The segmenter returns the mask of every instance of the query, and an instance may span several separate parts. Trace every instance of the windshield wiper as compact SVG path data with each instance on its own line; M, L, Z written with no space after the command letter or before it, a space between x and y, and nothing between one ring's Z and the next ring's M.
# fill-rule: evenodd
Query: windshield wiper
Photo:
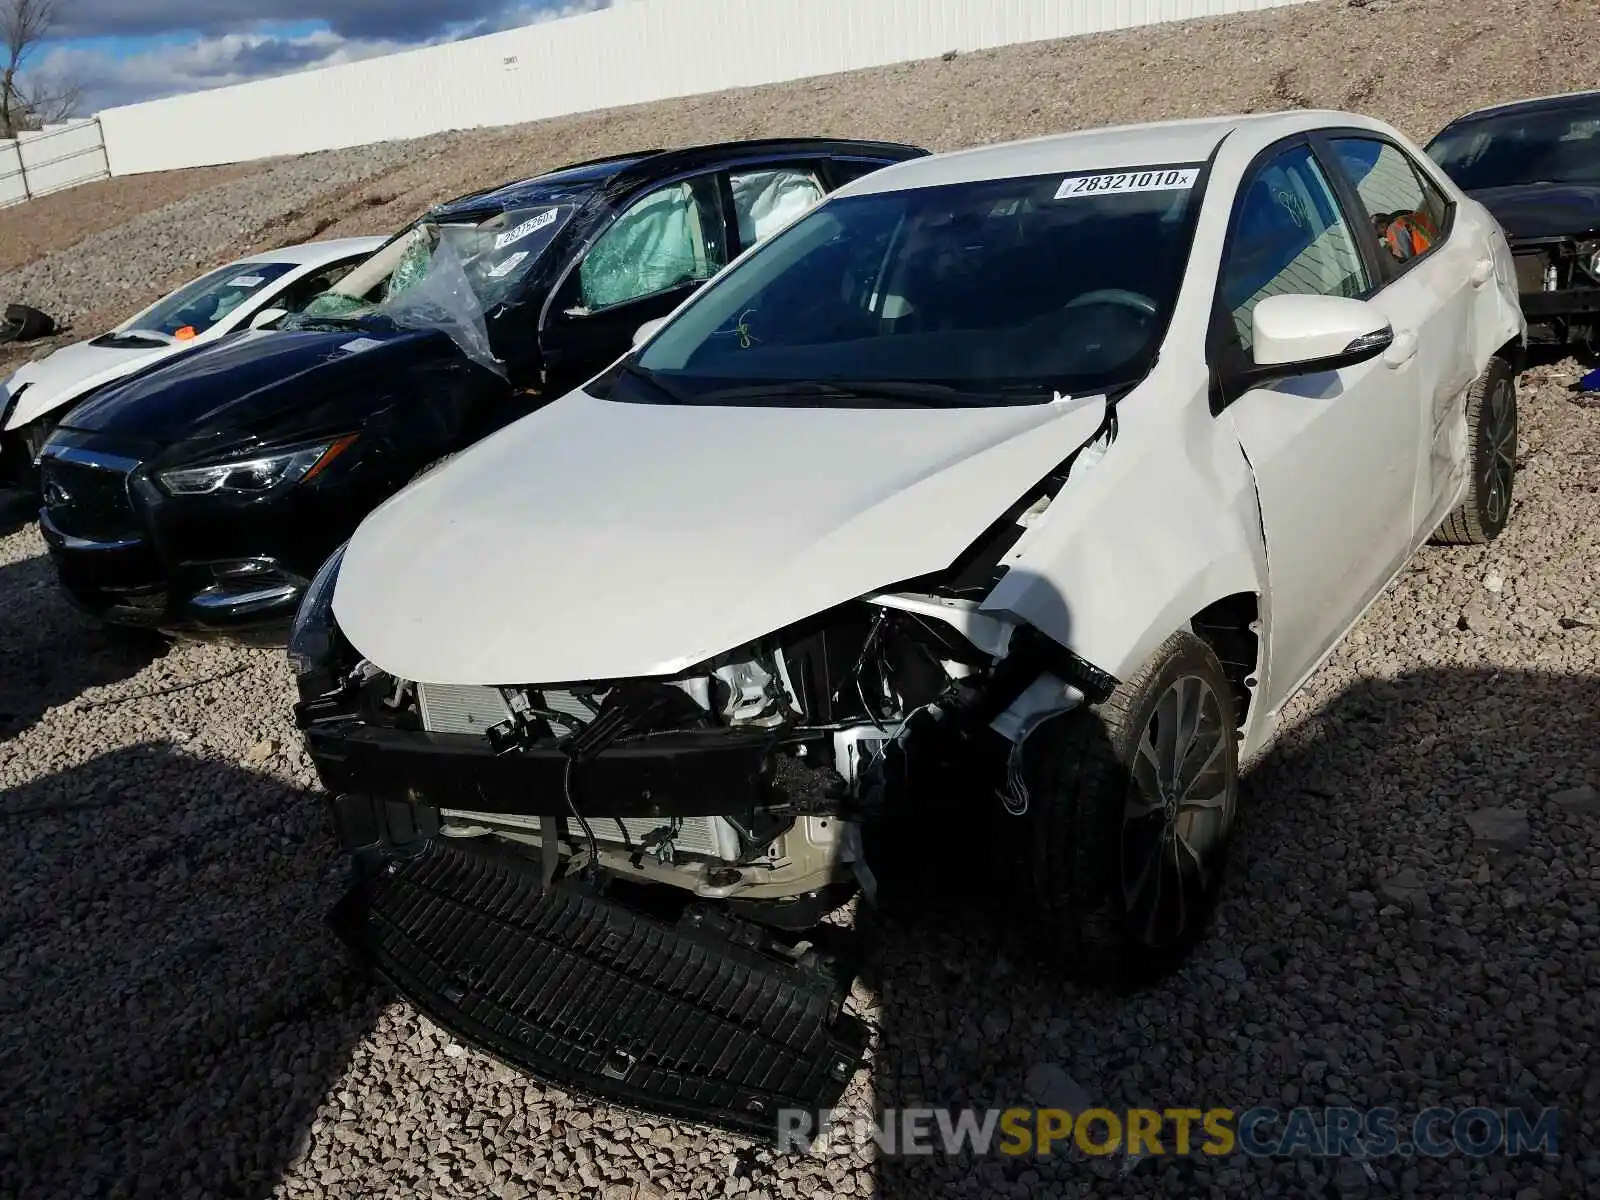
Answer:
M104 334L94 340L94 343L102 346L131 345L168 345L172 338L164 333L132 329Z
M1000 394L993 391L963 390L944 384L910 380L830 380L782 381L715 390L701 394L696 398L704 402L728 402L750 399L820 399L874 402L891 401L913 406L971 406L997 402Z

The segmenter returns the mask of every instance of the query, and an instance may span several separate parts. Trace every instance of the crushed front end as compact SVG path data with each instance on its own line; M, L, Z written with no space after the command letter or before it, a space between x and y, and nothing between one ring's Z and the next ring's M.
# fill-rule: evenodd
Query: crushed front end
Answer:
M396 678L363 659L319 608L331 587L337 556L313 586L290 646L302 689L297 712L359 881L333 917L343 940L439 1023L535 1076L631 1105L772 1138L779 1109L832 1107L861 1060L865 1029L842 1008L854 974L850 935L824 918L861 892L870 901L878 883L862 849L864 824L926 816L939 795L957 795L969 811L1001 808L1022 723L1071 708L1105 680L1027 630L1006 630L962 602L930 596L878 598L843 605L672 678L506 686L439 685Z

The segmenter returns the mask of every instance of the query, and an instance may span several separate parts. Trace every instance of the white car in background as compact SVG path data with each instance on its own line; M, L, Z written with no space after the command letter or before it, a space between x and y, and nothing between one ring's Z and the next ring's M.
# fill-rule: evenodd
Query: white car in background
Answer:
M908 161L857 180L737 261L599 378L466 450L375 510L309 589L291 645L303 697L297 712L349 851L376 866L338 910L341 934L436 1020L534 1073L624 1102L756 1130L786 1107L828 1106L843 1086L860 1029L804 996L841 994L809 941L775 950L771 930L813 926L848 892L896 887L886 861L941 874L945 892L984 897L1021 885L1012 918L1065 968L1094 980L1146 979L1179 963L1214 908L1236 812L1239 764L1267 743L1280 710L1424 541L1486 542L1508 520L1516 449L1516 373L1526 335L1509 248L1493 218L1390 126L1348 113L1305 111L1091 131Z
M69 345L21 367L0 385L0 486L31 486L38 450L71 406L99 389L191 348L211 343L239 329L267 324L288 312L296 312L371 255L387 239L380 237L359 237L294 245L243 258L209 272L172 292L103 335Z

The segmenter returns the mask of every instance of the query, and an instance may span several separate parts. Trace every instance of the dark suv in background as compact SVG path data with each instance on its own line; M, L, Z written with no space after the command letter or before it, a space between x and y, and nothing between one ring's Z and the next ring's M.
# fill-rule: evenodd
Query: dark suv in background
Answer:
M256 641L280 643L309 579L366 514L429 465L581 384L627 350L640 326L668 313L739 253L855 177L928 152L892 143L793 138L628 154L571 166L441 205L407 228L301 313L170 360L77 407L47 443L41 456L42 528L62 583L79 606L109 621L172 631L224 632Z
M1428 153L1460 186L1489 209L1505 231L1515 259L1522 308L1533 333L1551 341L1600 346L1600 154L1600 90L1505 104L1472 112L1453 121L1428 144Z

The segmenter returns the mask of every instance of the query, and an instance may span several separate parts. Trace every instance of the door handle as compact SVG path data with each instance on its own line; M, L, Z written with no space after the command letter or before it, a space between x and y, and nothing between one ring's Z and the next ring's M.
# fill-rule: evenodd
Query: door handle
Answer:
M1474 263L1470 275L1471 281L1475 287L1482 287L1494 276L1494 263L1492 259L1484 258Z
M1397 368L1409 361L1417 354L1418 342L1416 334L1410 331L1400 331L1395 334L1393 341L1383 356L1385 364L1392 368Z

